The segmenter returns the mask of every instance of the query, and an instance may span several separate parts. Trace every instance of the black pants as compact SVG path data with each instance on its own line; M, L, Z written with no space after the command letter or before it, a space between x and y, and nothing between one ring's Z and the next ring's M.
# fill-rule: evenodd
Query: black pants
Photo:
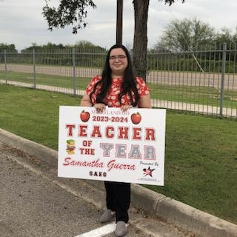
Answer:
M131 187L130 183L113 182L105 181L104 183L106 191L106 201L107 209L109 209L116 212L116 222L121 221L125 221L123 222L127 223L129 219L128 213L128 210L130 206L131 196Z

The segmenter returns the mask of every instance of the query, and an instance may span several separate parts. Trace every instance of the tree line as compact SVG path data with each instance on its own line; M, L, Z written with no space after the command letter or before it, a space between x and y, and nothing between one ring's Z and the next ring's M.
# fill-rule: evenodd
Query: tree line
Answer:
M220 49L225 42L229 48L236 47L237 43L237 25L234 31L226 27L217 32L215 30L210 24L203 22L196 18L191 19L174 20L169 23L164 29L160 37L155 45L148 50L149 53L156 52L170 52L175 53L184 51L185 52L195 50L199 50L203 48L216 49ZM102 52L106 52L106 49L92 43L88 41L83 40L76 43L72 45L55 44L50 42L44 45L38 45L35 43L31 43L33 44L20 52L25 53L34 49L36 51L43 51L62 50L75 48L76 49L80 49L80 51L85 51L85 50L97 53ZM18 51L14 44L0 43L0 53L4 50L14 52Z
M236 47L237 43L237 25L234 31L228 28L223 28L218 32L209 24L202 21L196 18L190 19L186 19L180 20L174 20L166 26L160 38L157 42L155 46L151 50L154 52L166 51L175 53L176 52L181 52L194 51L200 50L204 48L215 49L220 49L225 42L229 48Z
M237 71L236 64L237 29L233 30L224 27L220 32L216 32L215 29L206 23L195 18L191 19L175 20L170 22L165 28L161 36L153 47L148 49L146 70L176 70L178 69L184 71L198 71L203 68L207 71L215 71L220 72L221 66L223 44L227 43L227 50L232 49L232 51L228 53L228 64L226 68L228 72L233 72ZM76 65L94 67L99 67L103 66L104 59L107 49L94 44L88 41L80 41L72 45L68 45L49 43L42 45L33 44L29 47L22 50L21 53L27 55L29 52L29 56L24 56L25 63L31 63L32 59L32 53L33 49L38 54L36 63L46 65L72 65L72 54L75 53ZM17 53L17 50L14 44L2 44L0 46L0 54L4 50ZM15 62L17 63L18 58L15 58ZM189 53L188 57L185 53ZM206 53L201 53L203 51Z
M51 52L63 50L78 49L90 52L106 52L106 49L97 45L95 45L92 43L91 42L83 40L71 45L70 44L64 45L60 43L61 44L57 44L49 42L47 44L43 45L37 45L36 43L32 43L32 45L23 49L22 49L20 53L25 53L32 52L33 48L35 51L36 52ZM9 52L17 53L18 51L15 46L15 44L0 43L0 52L2 52L5 50L7 50Z

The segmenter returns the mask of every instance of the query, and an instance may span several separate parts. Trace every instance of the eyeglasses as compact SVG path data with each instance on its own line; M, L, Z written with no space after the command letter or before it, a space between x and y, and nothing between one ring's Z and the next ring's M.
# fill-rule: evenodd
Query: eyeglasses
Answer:
M127 57L124 55L120 55L116 56L110 56L109 59L113 61L117 60L115 59L122 60L123 60Z

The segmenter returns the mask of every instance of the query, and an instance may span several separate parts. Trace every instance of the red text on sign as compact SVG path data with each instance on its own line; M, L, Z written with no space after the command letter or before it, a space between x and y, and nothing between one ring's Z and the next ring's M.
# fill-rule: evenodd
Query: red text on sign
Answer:
M123 126L116 127L116 128L112 126L108 126L106 127L102 130L100 126L96 125L93 126L91 131L88 131L88 126L86 125L79 125L78 128L78 134L77 132L78 137L102 138L114 138L128 140L126 139L139 140L147 140L154 141L155 139L155 131L153 128L149 128L133 127L132 128ZM73 136L75 128L76 128L75 124L67 124L66 127L68 136Z

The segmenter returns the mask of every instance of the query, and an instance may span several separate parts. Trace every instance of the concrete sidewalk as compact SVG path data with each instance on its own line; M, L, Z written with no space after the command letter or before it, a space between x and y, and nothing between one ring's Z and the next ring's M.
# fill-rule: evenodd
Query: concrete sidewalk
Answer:
M237 237L237 225L231 223L199 210L180 202L142 187L140 185L132 184L132 203L136 208L140 208L151 214L159 217L166 221L166 222L192 232L203 237ZM57 168L57 151L20 137L1 129L0 130L0 142L1 142L20 150L41 160L53 167ZM103 183L98 181L87 181L94 187L103 190Z

